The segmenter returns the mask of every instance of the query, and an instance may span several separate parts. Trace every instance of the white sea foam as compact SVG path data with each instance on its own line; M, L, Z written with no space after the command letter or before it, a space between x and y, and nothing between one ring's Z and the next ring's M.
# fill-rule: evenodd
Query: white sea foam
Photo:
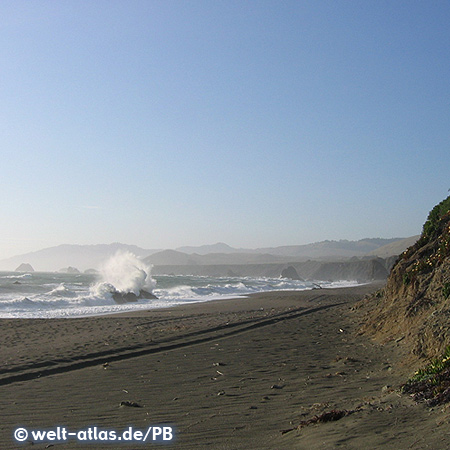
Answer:
M18 274L2 276L1 275L0 279L13 279L28 278L32 277L32 274L30 273L25 273L21 274Z
M62 283L48 293L49 296L73 296L77 294L71 290L63 283Z
M285 290L302 290L314 288L314 283L279 278L174 276L158 276L153 279L150 272L150 267L131 253L121 251L105 263L99 276L80 274L35 273L20 280L20 284L15 284L13 279L17 276L10 273L0 273L0 317L44 318L59 317L75 317L106 314L135 310L160 308L195 302L203 302L218 299L242 297L252 293ZM143 299L132 303L116 304L111 293L119 291L123 293L132 292L138 295L141 289L153 292L159 298L155 299ZM331 283L319 283L324 287L340 287L358 285L353 281L343 281Z
M100 274L101 278L100 282L93 286L93 293L103 295L107 291L117 291L123 293L133 293L138 296L142 289L151 292L156 285L155 281L151 276L151 266L145 263L130 252L126 251L119 251L104 263L100 270Z

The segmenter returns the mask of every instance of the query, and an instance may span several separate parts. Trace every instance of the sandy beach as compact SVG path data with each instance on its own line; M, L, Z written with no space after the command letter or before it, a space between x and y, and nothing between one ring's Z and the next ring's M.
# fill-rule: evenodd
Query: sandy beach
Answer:
M88 445L72 439L65 442L15 443L12 432L18 427L49 430L62 425L75 432L93 426L121 431L130 426L143 431L151 425L168 424L174 427L176 438L167 448L186 449L359 449L363 448L404 449L439 449L450 447L449 412L445 407L431 409L413 403L410 398L399 394L398 387L411 373L411 368L402 363L404 356L398 342L375 343L359 333L360 313L353 305L376 288L376 284L351 288L327 289L299 292L278 292L254 295L244 299L226 300L120 315L74 319L2 319L0 331L1 355L0 381L2 401L0 448L10 449L31 447L35 449L119 448L128 449L162 447L153 443L118 444L103 442ZM340 420L317 424L314 417L333 411L343 413Z

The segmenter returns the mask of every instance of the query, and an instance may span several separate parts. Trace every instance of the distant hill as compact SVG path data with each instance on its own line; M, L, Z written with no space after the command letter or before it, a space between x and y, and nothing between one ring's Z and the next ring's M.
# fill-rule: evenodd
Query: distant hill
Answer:
M348 257L348 258L356 256L360 257L364 256L380 247L402 240L403 238L382 239L380 238L368 238L357 241L341 240L338 241L328 240L315 243L303 245L286 246L271 248L266 248L256 249L261 253L268 253L274 255L294 257L304 259L324 259Z
M93 245L72 245L66 244L37 251L17 256L0 261L0 270L13 270L24 261L28 262L38 271L56 271L63 267L74 267L81 271L89 269L98 269L101 264L118 250L126 250L154 265L177 265L204 265L251 264L265 264L299 262L308 260L337 261L348 259L354 257L376 256L376 250L384 248L385 257L400 254L407 246L402 238L392 239L364 239L357 241L342 240L338 241L325 241L304 245L299 245L252 249L233 248L226 244L222 243L197 247L181 247L176 250L156 250L144 249L137 246L118 243Z
M342 240L338 241L325 241L304 245L251 249L237 249L221 243L207 246L195 247L181 247L175 251L167 250L153 254L146 258L145 262L158 266L179 266L191 266L269 264L296 262L300 262L308 260L329 261L340 261L356 257L357 258L376 257L377 255L371 253L383 248L383 258L394 257L394 259L408 247L417 237L404 239L400 238L386 239L365 239L357 241ZM204 251L223 249L223 252L205 254ZM184 248L187 252L179 251ZM208 270L204 269L206 274Z
M248 253L224 253L196 254L198 253L189 254L173 250L166 250L147 256L144 260L147 264L159 265L186 265L190 266L195 265L203 265L244 264L261 264L278 262L282 262L289 259L268 254Z
M376 256L382 258L387 258L393 256L398 256L408 248L416 243L420 236L421 235L417 235L411 237L399 240L388 244L378 248L367 254L370 256Z
M246 250L238 249L232 247L224 243L218 243L210 245L204 245L196 247L194 246L186 246L177 248L176 250L183 253L189 254L193 254L204 255L212 253L221 253L226 254L228 253L247 252Z
M339 240L341 241L327 241L315 242L311 244L299 245L287 245L279 247L264 247L255 249L233 248L226 244L220 243L209 245L203 245L199 247L178 247L177 251L191 255L226 254L228 255L247 254L271 255L272 260L264 260L264 262L274 262L277 256L279 261L292 259L296 260L319 259L329 260L334 259L350 258L354 256L361 257L371 253L382 247L397 243L400 250L396 253L397 247L393 246L392 250L386 249L386 257L400 254L404 250L408 247L407 243L401 243L405 238L380 239L382 238L368 238L357 241ZM228 261L216 259L216 262L197 262L200 264L238 264L238 262L228 258Z
M13 270L19 265L25 261L32 265L36 271L56 271L64 267L74 267L82 271L89 269L96 269L107 259L119 250L129 251L142 258L150 255L159 250L146 250L134 245L129 245L117 243L111 244L85 245L74 245L64 244L59 246L47 248L42 250L13 257L0 261L0 270Z
M199 255L189 255L189 254L174 250L164 250L144 258L144 261L149 264L168 265L194 265L198 264Z

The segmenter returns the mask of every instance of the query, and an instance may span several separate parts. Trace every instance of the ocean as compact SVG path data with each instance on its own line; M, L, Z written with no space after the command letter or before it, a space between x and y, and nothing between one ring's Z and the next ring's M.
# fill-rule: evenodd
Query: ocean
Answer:
M52 318L89 316L145 309L169 307L185 303L212 301L218 299L242 297L252 293L285 290L299 290L312 289L315 285L311 282L303 282L285 279L181 276L154 276L155 287L152 291L159 299L145 299L125 304L117 304L109 291L100 289L97 275L48 273L38 272L28 273L0 272L0 318ZM320 283L324 287L335 287L356 285L356 282L343 281L331 283Z
M43 272L20 273L16 272L0 272L0 318L66 318L99 315L139 310L171 307L182 304L211 301L220 299L242 297L254 293L287 290L305 290L314 288L315 282L305 282L281 278L221 277L211 277L167 275L152 276L150 267L129 252L121 252L114 256L101 267L98 274ZM113 299L113 292L127 293L132 292L138 295L142 289L153 293L158 299L142 299L132 303L118 304ZM350 280L330 283L319 282L322 287L342 287L359 284Z

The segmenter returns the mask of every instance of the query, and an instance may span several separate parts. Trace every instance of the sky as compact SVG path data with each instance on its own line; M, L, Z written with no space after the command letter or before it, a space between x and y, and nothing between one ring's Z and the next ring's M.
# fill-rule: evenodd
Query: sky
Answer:
M0 259L60 244L90 244L120 242L152 249L225 242L231 246L249 248L310 243L323 240L405 237L419 234L430 209L448 195L450 158L450 5L449 1L277 0L197 0L193 1L157 0L1 0L0 5L0 196L3 214L0 223Z

